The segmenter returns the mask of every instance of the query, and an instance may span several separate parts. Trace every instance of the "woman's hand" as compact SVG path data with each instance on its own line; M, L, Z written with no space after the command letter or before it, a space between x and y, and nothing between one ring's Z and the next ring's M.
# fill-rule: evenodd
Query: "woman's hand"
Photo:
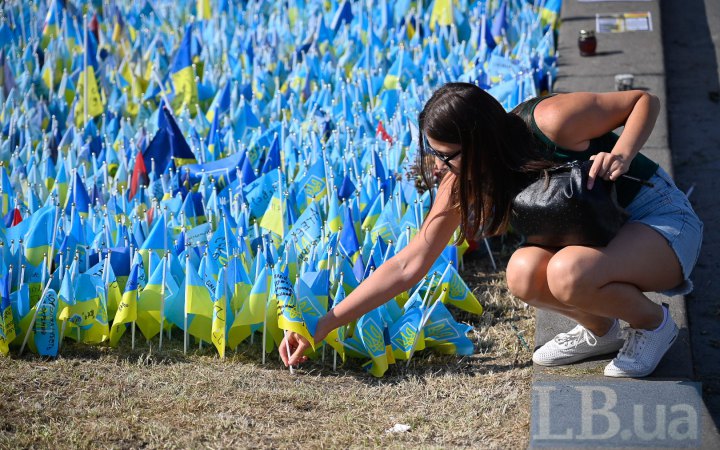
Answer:
M282 360L286 367L290 365L297 365L304 362L309 358L303 354L311 346L310 342L302 336L294 332L287 332L279 347L279 352Z
M629 170L630 163L631 161L620 155L612 153L601 152L589 158L594 161L589 171L587 189L592 190L597 176L606 180L615 181Z

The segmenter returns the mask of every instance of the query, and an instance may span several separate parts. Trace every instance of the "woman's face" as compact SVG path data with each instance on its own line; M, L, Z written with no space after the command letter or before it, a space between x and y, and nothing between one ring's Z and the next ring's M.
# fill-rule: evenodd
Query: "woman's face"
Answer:
M435 166L436 171L442 172L446 170L458 175L460 171L461 145L442 142L434 139L426 135L425 148L426 152L434 156Z

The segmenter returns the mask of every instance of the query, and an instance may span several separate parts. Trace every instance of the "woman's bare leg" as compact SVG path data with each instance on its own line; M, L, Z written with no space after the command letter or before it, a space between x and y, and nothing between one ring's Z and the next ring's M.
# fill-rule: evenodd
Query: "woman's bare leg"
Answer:
M678 286L682 281L682 271L676 255L663 237L647 226L635 222L624 226L607 247L597 248L574 246L563 248L549 259L546 270L549 292L560 304L577 309L593 317L619 318L629 323L632 328L653 329L662 324L663 312L661 307L647 298L642 292L668 290Z
M524 247L513 253L506 270L508 287L512 294L532 306L561 314L579 323L597 335L601 336L605 334L611 326L613 321L609 318L584 311L566 303L558 301L551 292L548 286L547 266L551 259L555 256L556 252L542 247Z

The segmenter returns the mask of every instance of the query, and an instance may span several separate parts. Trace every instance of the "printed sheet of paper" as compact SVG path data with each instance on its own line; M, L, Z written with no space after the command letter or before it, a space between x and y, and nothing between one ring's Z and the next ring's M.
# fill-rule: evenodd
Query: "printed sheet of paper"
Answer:
M629 12L627 13L603 14L596 14L596 33L617 33L635 31L653 31L651 12Z

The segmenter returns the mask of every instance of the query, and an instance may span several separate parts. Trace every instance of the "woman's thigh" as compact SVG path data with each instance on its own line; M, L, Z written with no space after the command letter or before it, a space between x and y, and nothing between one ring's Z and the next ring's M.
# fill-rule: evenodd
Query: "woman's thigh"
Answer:
M671 289L677 286L683 281L682 270L676 254L663 236L648 226L638 223L625 224L607 247L593 247L571 246L561 249L548 261L547 274L552 291L554 285L573 290L582 290L582 288L598 288L610 283L617 282L632 284L642 291L662 291Z

